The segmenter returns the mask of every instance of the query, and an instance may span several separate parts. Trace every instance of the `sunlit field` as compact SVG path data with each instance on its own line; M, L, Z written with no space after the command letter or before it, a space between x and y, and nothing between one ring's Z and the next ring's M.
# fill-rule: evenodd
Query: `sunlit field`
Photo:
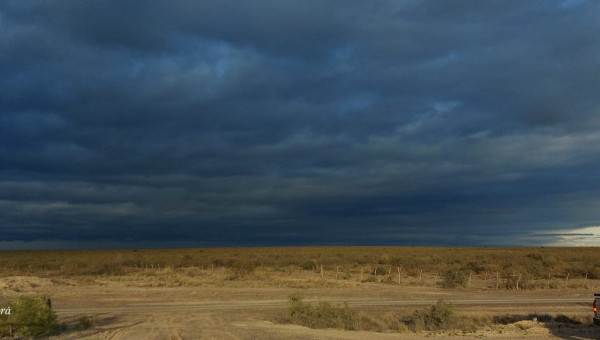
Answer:
M93 250L49 251L0 251L0 285L3 289L0 305L29 311L0 320L0 334L54 334L61 338L95 339L97 334L116 339L146 338L149 333L154 338L194 338L199 333L208 338L237 337L275 339L292 337L348 339L376 338L387 333L400 333L417 337L442 331L445 335L492 336L508 338L514 336L576 336L588 338L594 334L591 305L594 292L600 292L600 257L596 248L527 247L504 248L433 247L240 247L228 248ZM37 333L27 328L15 328L21 333L11 333L15 320L29 319L29 315L46 315L42 320L46 326ZM44 302L51 298L55 317Z
M561 289L595 285L600 277L600 255L597 248L549 248L545 247L503 248L437 247L303 247L239 248L100 250L44 251L6 251L1 253L0 269L3 276L30 275L45 277L77 276L82 280L115 278L124 279L134 285L187 286L209 284L233 284L237 281L252 281L261 285L331 285L356 282L369 282L383 284L443 286L448 288L461 287L475 287L495 289Z

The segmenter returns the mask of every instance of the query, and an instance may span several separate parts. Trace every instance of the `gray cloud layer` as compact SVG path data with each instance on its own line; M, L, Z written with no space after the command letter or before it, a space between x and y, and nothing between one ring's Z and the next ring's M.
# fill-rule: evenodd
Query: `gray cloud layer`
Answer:
M133 246L161 242L214 244L532 244L530 234L600 225L599 128L600 4L589 1L376 1L280 1L231 2L227 1L91 1L8 1L0 3L0 222L0 242L89 242L127 242Z

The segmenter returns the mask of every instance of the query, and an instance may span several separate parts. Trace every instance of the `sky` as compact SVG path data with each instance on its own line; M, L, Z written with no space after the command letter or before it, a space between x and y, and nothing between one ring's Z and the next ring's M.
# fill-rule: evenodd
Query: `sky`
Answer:
M600 245L600 2L579 0L503 1L458 0L336 1L63 0L59 1L4 0L0 2L0 249L335 245L446 245L485 246Z

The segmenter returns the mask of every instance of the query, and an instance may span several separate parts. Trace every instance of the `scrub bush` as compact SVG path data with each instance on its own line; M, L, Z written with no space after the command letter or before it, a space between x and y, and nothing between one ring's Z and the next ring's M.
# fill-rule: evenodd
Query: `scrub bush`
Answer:
M11 308L11 314L5 314L0 316L0 336L31 336L36 337L53 335L59 333L60 327L57 321L57 316L51 308L42 297L36 297L20 296L9 304Z
M302 302L303 298L301 294L295 293L289 296L289 301L287 319L288 322L312 328L320 329L327 328L340 328L348 330L354 330L358 329L358 319L355 312L346 305L342 306L338 306L326 301L321 301L315 306Z
M457 318L454 312L453 305L442 300L438 300L436 304L425 310L419 310L414 312L405 322L413 331L418 332L426 330L429 331L448 330L456 326Z
M461 271L455 270L450 270L446 272L442 286L445 288L454 288L460 286L465 286L467 279L466 275Z

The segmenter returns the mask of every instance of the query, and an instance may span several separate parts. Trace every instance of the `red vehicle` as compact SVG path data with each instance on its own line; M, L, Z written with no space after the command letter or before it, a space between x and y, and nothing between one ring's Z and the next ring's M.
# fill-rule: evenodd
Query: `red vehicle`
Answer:
M593 304L593 309L594 315L593 320L594 324L600 326L600 318L599 314L600 300L600 293L596 293L594 294L595 298Z

